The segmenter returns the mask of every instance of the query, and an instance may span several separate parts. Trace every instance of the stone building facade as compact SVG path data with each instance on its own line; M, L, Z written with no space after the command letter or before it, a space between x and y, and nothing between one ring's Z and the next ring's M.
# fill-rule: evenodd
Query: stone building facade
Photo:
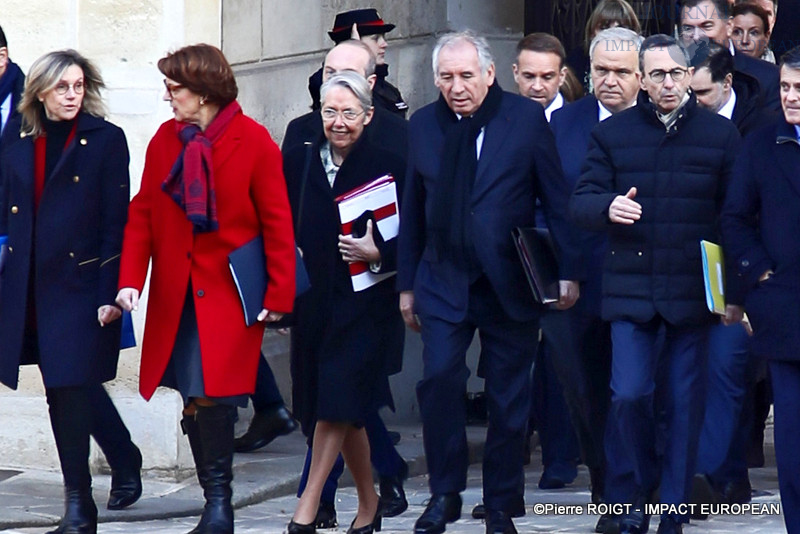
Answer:
M110 119L124 129L130 147L132 191L137 192L147 143L161 122L171 117L169 105L162 101L163 84L155 63L168 51L187 44L206 42L221 47L236 71L243 111L265 125L279 144L288 121L308 111L307 77L318 68L332 43L327 35L336 12L368 6L377 7L384 19L398 26L389 36L389 79L400 89L413 111L438 96L431 77L430 54L437 35L449 30L469 27L488 36L495 54L499 81L505 88L514 88L510 67L516 42L522 35L523 0L401 0L126 0L3 0L0 21L8 39L10 57L25 70L45 51L73 47L97 63L107 84L105 96ZM181 406L179 396L168 390L159 390L152 401L146 404L137 394L138 349L128 349L121 354L118 378L107 386L144 456L144 468L167 475L176 474L192 466L191 455L177 425ZM59 469L38 368L23 368L17 391L0 386L0 446L2 467ZM408 335L404 373L392 378L398 412L387 417L401 420L416 416L415 383L421 373L419 337ZM285 339L268 333L264 346L288 402L290 388ZM141 312L134 317L138 340L142 335L143 317ZM92 460L96 469L104 469L103 457L95 451Z

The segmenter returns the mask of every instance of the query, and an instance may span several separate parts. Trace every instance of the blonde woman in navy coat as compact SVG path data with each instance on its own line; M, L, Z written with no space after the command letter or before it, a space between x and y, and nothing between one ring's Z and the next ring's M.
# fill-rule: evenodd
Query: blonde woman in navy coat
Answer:
M97 510L92 498L89 465L89 435L94 433L113 470L110 508L121 508L134 502L141 495L140 455L101 383L115 378L120 342L120 309L115 306L120 251L129 195L128 150L123 130L103 119L104 107L99 93L104 84L96 67L73 49L43 55L32 65L20 105L20 116L5 128L0 161L0 235L7 235L8 254L0 279L0 382L16 389L20 364L38 364L44 382L51 423L65 483L66 512L54 534L96 533Z

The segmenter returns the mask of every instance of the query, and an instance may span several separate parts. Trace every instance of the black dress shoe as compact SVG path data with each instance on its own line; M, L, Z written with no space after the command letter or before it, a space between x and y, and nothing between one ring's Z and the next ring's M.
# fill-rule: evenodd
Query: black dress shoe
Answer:
M382 525L382 505L379 500L372 522L362 527L356 528L354 527L355 521L355 517L346 534L372 534L375 532L380 532Z
M619 517L613 514L605 513L599 517L595 527L594 532L598 534L619 534Z
M504 512L495 510L487 510L486 515L486 534L517 534L517 531L510 516Z
M748 477L741 480L731 481L723 486L720 493L721 494L720 501L730 504L745 504L750 502L752 497L752 488Z
M393 431L387 431L387 433L391 442L393 446L396 446L401 440L401 435L399 432Z
M433 494L424 512L416 522L414 528L414 534L440 534L446 531L446 524L456 521L460 519L462 503L461 496L457 493L447 493L443 494Z
M486 515L486 510L485 505L481 503L475 506L472 510L471 515L474 519L481 520L485 519Z
M383 507L383 517L394 517L399 515L405 511L408 507L408 502L403 487L403 478L399 476L393 477L379 477L380 496Z
M107 507L110 510L119 510L127 507L133 504L141 497L142 491L142 481L141 477L142 457L139 449L133 444L133 451L130 465L124 468L112 470L111 487Z
M330 529L338 526L337 516L334 503L320 501L314 523L317 529Z
M619 523L619 530L620 534L643 534L647 532L649 528L650 518L650 514L646 513L646 504L649 503L652 496L652 492L644 492L640 491L638 496L634 501L629 512L621 516Z
M314 523L304 524L295 523L292 519L287 526L287 534L316 534L316 529Z
M682 523L673 519L669 517L664 517L660 522L657 530L657 534L683 534Z
M246 433L240 437L234 440L235 453L251 452L267 445L277 437L291 433L298 428L298 424L285 406L281 405L280 407L260 413L256 412L253 417Z
M96 534L97 528L97 509L91 494L91 489L78 490L65 488L65 513L56 529L47 532L46 534Z

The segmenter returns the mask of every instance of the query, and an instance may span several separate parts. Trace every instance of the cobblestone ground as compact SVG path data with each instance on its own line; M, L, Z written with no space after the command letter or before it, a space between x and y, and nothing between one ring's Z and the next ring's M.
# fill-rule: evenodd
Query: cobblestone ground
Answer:
M541 491L536 486L540 473L539 468L530 467L528 471L526 496L528 515L515 521L520 533L592 533L597 515L559 514L536 515L531 511L536 503L583 506L584 511L589 500L587 471L581 467L580 475L573 485L561 490ZM259 503L236 511L236 534L283 534L297 501L292 495ZM722 533L776 534L785 532L781 515L748 515L712 516L708 521L694 521L685 530L685 534ZM428 496L426 477L417 477L407 481L406 489L410 506L400 517L385 519L382 533L413 533L413 524L423 510ZM183 534L192 529L196 523L197 517L132 523L102 523L97 530L101 534L123 533L140 534ZM483 522L470 518L470 511L481 499L480 487L481 479L480 467L472 466L469 473L469 488L464 494L464 507L461 520L448 526L447 533L482 534L486 531ZM761 504L778 503L777 479L773 468L751 470L753 485L758 490L753 502ZM323 533L344 533L355 514L356 500L354 488L342 488L338 494L337 511L341 525L336 529L319 531ZM10 534L41 534L49 530L45 528L29 528L6 531ZM655 532L656 524L650 532Z

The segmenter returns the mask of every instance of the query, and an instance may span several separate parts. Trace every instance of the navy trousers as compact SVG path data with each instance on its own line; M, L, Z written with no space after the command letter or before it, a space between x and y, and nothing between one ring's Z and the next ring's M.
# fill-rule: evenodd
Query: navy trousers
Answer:
M583 460L587 467L605 471L604 438L610 404L611 392L610 388L611 346L610 325L599 317L583 310L580 302L569 310L548 312L541 320L545 350L551 354L550 361L562 387L564 400L568 408Z
M486 278L482 275L470 288L468 311L464 322L452 323L429 314L420 314L424 371L416 389L423 423L423 441L429 473L430 490L434 494L461 492L466 489L467 468L469 463L466 433L466 405L464 401L469 370L466 364L466 352L477 328L481 341L480 374L484 377L488 408L488 425L483 464L483 497L487 509L503 511L513 517L524 513L524 443L531 405L530 369L534 359L538 338L538 320L519 322L507 317Z
M559 478L568 484L577 477L577 461L580 455L580 451L561 383L555 369L555 361L562 357L565 347L560 344L572 334L569 323L561 317L550 317L563 312L549 309L542 317L540 322L542 337L537 352L533 369L532 404L532 418L539 435L542 453L543 470L547 475Z
M797 453L800 448L800 361L773 361L769 362L773 391L774 425L775 449L783 516L788 534L800 534L800 457Z
M703 415L703 403L708 325L677 327L657 316L644 324L627 321L614 321L611 326L613 355L611 381L613 422L617 428L618 445L623 455L632 463L634 487L614 489L622 494L630 495L628 502L632 502L638 494L650 495L660 483L660 503L679 504L688 502L695 465L697 444ZM657 412L663 418L664 430L663 436L657 429ZM664 455L659 458L656 447L657 441L662 441ZM664 390L656 395L656 383L662 385ZM656 396L663 401L663 406L655 407ZM686 516L674 516L675 520L688 521ZM663 330L663 350L658 348ZM664 372L663 376L657 376L657 371Z
M718 323L711 328L708 346L708 375L706 397L705 415L699 441L696 472L710 475L716 487L722 487L725 483L746 480L748 476L746 457L750 428L756 365L757 361L749 349L749 336L741 324L726 326Z
M273 373L265 357L261 354L257 370L256 384L254 393L250 396L255 412L261 413L269 409L278 407L283 405L284 401L279 390Z

